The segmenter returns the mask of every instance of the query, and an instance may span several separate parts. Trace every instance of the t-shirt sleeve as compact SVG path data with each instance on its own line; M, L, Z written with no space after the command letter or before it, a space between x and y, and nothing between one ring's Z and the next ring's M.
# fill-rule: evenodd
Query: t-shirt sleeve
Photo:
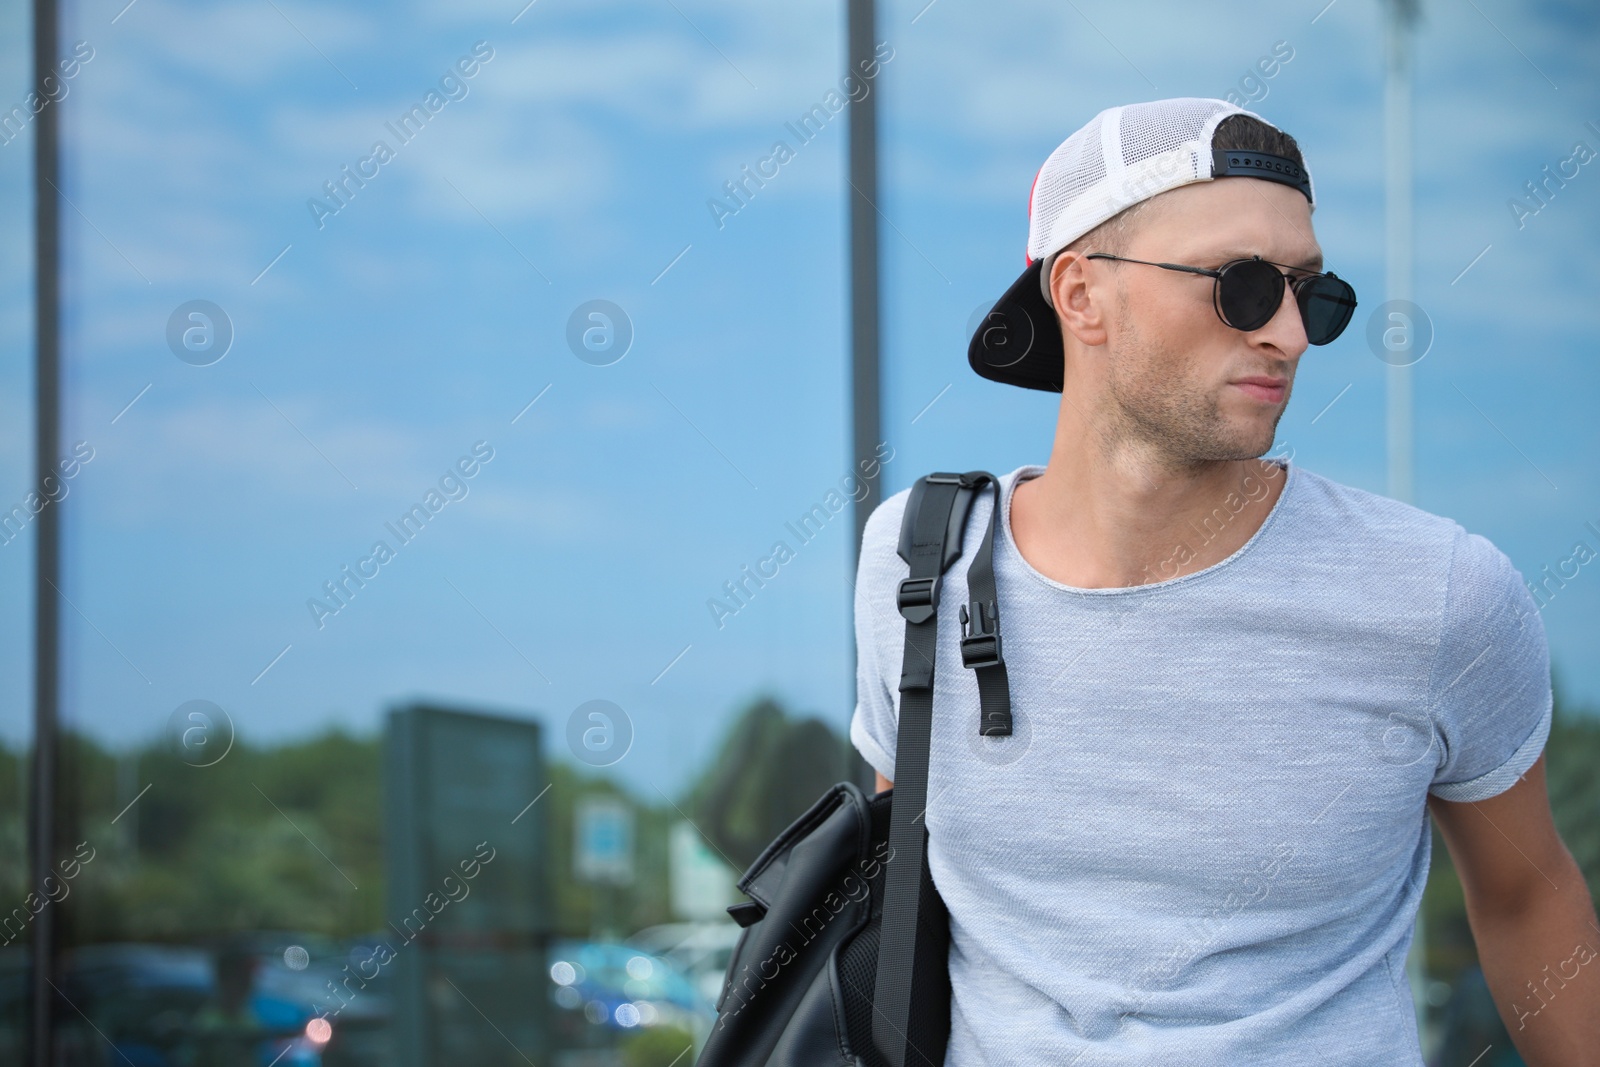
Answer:
M1479 801L1499 794L1517 782L1542 753L1551 723L1552 699L1548 644L1540 615L1519 571L1491 541L1456 527L1440 640L1429 686L1429 703L1440 752L1430 792L1446 801Z
M868 763L893 782L897 739L900 663L889 654L903 646L903 620L896 609L894 595L900 579L909 573L909 567L898 555L899 525L909 494L909 488L883 501L870 515L864 529L854 593L854 617L857 657L857 701L850 725L850 739Z

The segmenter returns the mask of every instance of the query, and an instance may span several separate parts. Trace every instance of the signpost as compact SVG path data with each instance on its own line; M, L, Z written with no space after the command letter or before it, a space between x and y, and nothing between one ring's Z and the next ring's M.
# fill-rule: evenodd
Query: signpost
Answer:
M394 1061L404 1067L437 1067L469 1063L479 1067L518 1067L527 1062L548 1062L551 1041L548 1011L550 988L544 953L553 925L548 869L547 805L538 801L549 784L542 755L540 724L531 721L413 705L390 713L385 748L386 883L387 944L362 971L384 970L393 976L392 1025Z

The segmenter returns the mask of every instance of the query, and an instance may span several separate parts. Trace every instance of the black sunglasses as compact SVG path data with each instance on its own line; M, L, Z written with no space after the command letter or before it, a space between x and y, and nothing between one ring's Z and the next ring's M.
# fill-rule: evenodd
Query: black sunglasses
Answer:
M1214 278L1214 306L1222 322L1241 331L1254 331L1268 323L1281 305L1285 284L1292 286L1309 344L1326 345L1338 337L1348 325L1358 301L1351 285L1332 273L1304 272L1298 279L1277 269L1288 265L1271 263L1258 256L1226 262L1219 270L1140 260L1099 252L1084 257L1139 263Z

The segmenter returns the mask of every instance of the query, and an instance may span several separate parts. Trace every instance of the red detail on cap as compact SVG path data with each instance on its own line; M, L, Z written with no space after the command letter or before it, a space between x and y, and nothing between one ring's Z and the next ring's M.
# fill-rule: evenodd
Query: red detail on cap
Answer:
M1039 175L1042 173L1043 165L1036 172L1035 177L1030 185L1030 189L1028 199L1028 215L1031 225L1033 198ZM1025 265L1030 266L1033 261L1029 255L1025 247Z

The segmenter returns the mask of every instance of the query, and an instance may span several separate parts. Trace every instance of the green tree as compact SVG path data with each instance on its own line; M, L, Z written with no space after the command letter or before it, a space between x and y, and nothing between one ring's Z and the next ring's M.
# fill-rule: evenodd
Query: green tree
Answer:
M854 748L819 718L791 719L775 699L765 696L752 703L736 720L712 761L689 790L684 807L710 843L742 871L776 837L838 781L857 780L858 767L850 758Z
M638 1031L628 1036L619 1049L622 1067L672 1067L684 1063L686 1051L694 1046L694 1037L689 1031L673 1026L661 1026Z
M1600 902L1600 774L1600 714L1593 708L1576 706L1563 695L1558 677L1552 676L1553 706L1551 731L1544 750L1547 788L1555 825L1585 877L1592 898ZM1431 868L1422 907L1427 945L1426 967L1433 975L1449 979L1476 961L1476 952L1471 940L1462 887L1442 837L1434 827Z
M334 729L312 738L275 747L258 747L238 738L225 758L208 767L189 766L159 742L117 758L84 735L63 736L64 788L70 789L70 834L96 849L95 857L74 883L68 937L75 944L114 940L197 942L242 929L282 929L348 937L382 925L382 844L379 832L380 751L376 738L359 738Z

